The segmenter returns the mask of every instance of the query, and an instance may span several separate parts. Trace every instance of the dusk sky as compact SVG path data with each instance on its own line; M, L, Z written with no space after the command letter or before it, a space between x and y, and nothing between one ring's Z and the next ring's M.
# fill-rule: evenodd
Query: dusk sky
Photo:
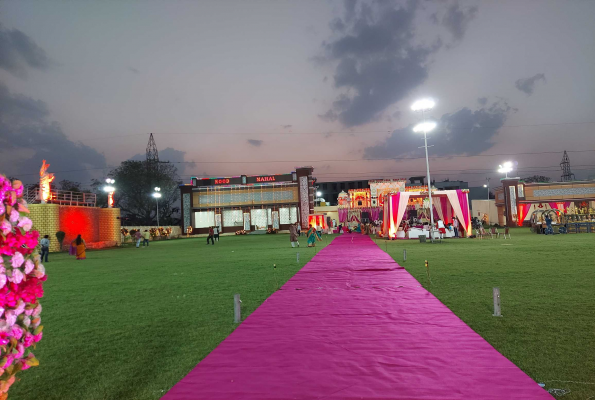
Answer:
M595 1L310 1L302 0L286 1L37 1L17 0L0 2L0 172L33 182L44 157L59 180L68 179L88 184L92 177L102 178L123 160L144 157L149 131L154 133L161 160L195 162L176 164L185 182L192 176L230 176L244 174L286 173L299 166L312 165L319 181L379 178L404 178L425 173L421 135L413 133L410 127L420 118L409 110L413 100L430 95L438 104L430 115L440 124L429 137L432 177L468 180L471 186L482 186L487 176L496 181L498 164L508 160L519 162L517 176L546 175L558 181L563 150L568 150L573 171L580 180L595 174Z

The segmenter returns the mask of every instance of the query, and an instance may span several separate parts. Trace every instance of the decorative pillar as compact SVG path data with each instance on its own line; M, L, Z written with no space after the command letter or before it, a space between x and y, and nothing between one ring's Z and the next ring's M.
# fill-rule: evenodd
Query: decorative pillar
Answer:
M302 229L308 229L308 216L314 213L314 188L313 186L314 180L312 176L313 167L304 167L296 169L296 172L294 176L297 181L298 187L298 195L299 199L298 206L298 213L299 219Z
M502 178L501 181L503 185L504 193L504 197L505 201L504 208L506 220L506 226L513 227L517 226L518 217L519 209L520 202L518 194L518 185L521 178ZM524 193L522 193L522 194L524 198Z

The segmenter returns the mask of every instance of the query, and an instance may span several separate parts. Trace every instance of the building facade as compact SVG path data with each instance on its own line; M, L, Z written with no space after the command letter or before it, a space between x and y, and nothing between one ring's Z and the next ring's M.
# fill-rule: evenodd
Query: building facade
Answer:
M207 233L210 226L218 226L223 234L243 230L250 231L265 230L269 228L286 230L291 223L300 222L302 228L307 228L308 216L314 212L314 181L312 167L304 167L287 174L252 176L243 175L234 177L212 178L192 178L192 183L180 186L182 205L182 227L185 232L190 225L193 234Z
M552 182L548 183L525 183L519 178L506 178L501 180L502 186L495 189L495 202L498 209L498 221L499 225L516 226L522 226L524 221L529 218L530 214L537 209L555 208L570 214L582 209L595 208L595 181Z

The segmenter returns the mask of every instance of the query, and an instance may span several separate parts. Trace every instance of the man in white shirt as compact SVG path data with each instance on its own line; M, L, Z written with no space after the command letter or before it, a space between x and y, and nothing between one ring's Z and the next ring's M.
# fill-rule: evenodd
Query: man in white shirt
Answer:
M446 232L445 226L443 221L440 219L439 218L437 223L439 234L440 239L443 239Z
M41 250L41 261L44 262L44 255L45 257L45 262L48 262L49 248L50 244L49 237L50 236L46 235L40 240Z
M453 221L454 236L457 238L459 237L458 230L459 226L459 222L457 218L454 218Z

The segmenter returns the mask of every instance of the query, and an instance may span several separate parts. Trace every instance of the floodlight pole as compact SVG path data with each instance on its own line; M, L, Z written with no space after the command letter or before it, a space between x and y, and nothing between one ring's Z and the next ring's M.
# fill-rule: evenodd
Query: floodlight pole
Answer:
M427 138L427 130L424 130L424 143L426 162L427 171L428 187L429 202L431 226L430 227L430 239L433 244L434 239L433 235L434 225L433 210L433 206L431 190L431 181L429 163L428 151Z
M160 227L159 223L159 219L158 204L158 199L156 196L156 216L157 220L158 228Z

